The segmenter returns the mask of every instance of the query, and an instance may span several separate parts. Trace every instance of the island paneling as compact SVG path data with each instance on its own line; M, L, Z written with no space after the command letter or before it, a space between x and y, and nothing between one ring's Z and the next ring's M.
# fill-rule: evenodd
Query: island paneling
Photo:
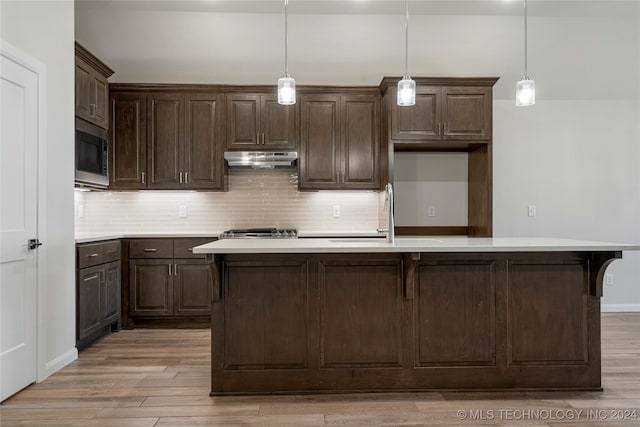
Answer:
M600 390L600 302L603 272L611 261L622 256L619 250L467 252L309 253L210 253L208 257L213 274L212 337L212 395L267 393L348 392L415 390L509 390L550 389Z

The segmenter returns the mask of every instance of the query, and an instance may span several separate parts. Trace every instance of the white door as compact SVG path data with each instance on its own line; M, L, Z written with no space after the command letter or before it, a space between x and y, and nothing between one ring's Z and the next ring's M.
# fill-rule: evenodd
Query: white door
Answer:
M0 57L0 97L1 101L0 120L0 328L0 402L30 384L36 381L36 318L37 250L29 250L28 239L37 239L38 127L38 75L12 59L3 51Z

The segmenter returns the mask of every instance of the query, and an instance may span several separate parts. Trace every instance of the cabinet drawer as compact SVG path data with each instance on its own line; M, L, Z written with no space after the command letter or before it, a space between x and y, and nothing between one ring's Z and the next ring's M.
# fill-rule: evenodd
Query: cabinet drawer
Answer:
M192 250L193 247L208 243L209 243L218 239L214 237L207 237L203 238L192 238L174 239L174 258L204 258L205 256L201 254L193 254Z
M82 245L77 247L78 263L78 268L82 269L83 268L101 264L112 261L119 260L121 255L120 246L120 241L110 241L108 242L104 242Z
M173 239L135 239L130 241L129 246L129 258L173 258Z
M105 243L102 245L103 253L103 258L104 262L108 262L117 261L121 259L121 245L120 241L114 241L112 242Z

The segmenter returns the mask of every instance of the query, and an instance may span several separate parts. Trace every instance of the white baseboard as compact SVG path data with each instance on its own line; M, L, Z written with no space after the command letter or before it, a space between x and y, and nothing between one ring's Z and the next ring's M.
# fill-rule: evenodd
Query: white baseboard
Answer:
M605 313L606 312L612 313L631 312L640 312L640 304L601 304L601 312Z
M66 366L70 363L74 361L78 358L78 353L77 348L74 347L53 360L46 363L45 367L44 378L38 378L38 382L42 382L51 375Z

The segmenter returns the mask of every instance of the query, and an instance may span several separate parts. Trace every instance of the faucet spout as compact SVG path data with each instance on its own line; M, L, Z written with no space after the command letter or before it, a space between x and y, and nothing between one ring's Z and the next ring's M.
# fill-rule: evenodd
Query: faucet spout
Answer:
M394 201L393 188L391 183L387 183L385 187L385 208L387 212L388 219L387 236L386 241L389 243L394 243L395 239L395 234L394 230L395 226L394 221Z

